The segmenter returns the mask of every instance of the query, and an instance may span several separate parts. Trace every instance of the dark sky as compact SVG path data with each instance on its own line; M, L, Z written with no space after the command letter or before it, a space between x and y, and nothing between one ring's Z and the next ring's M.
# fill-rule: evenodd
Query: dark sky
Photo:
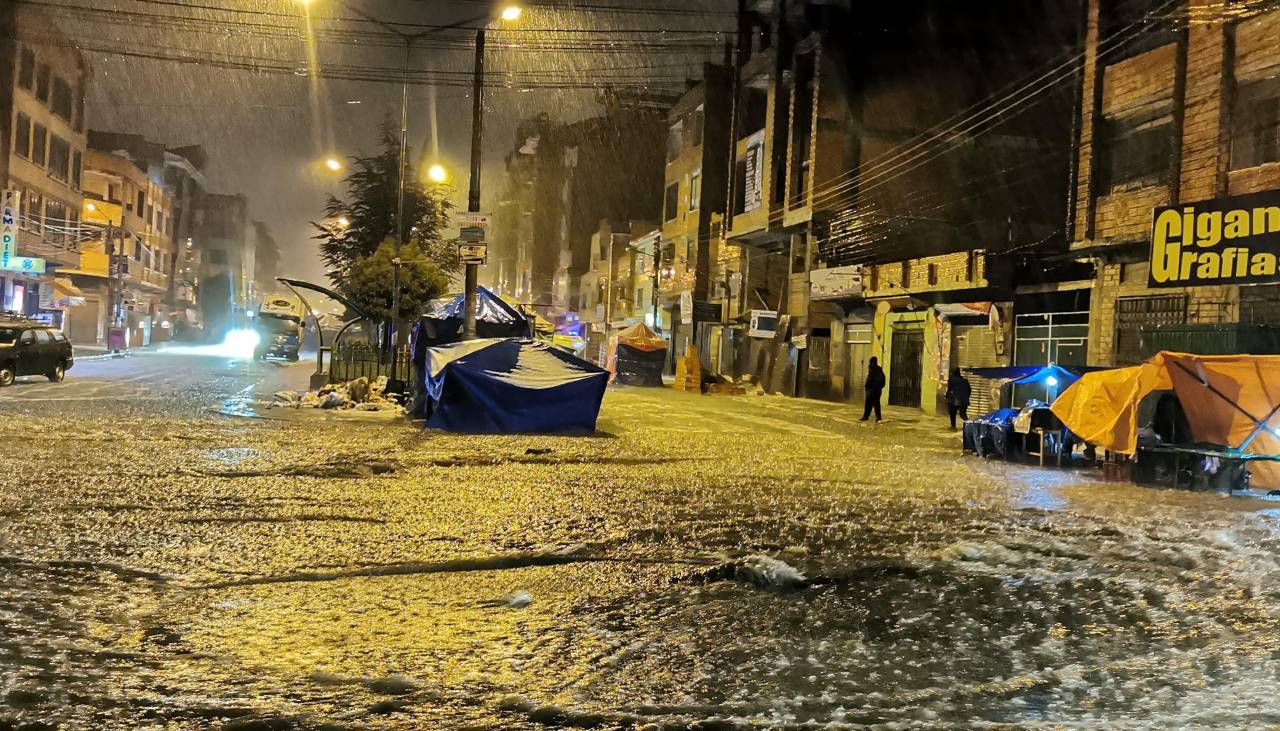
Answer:
M311 78L302 3L297 0L24 0L19 12L44 12L85 54L94 71L88 115L91 128L139 133L170 146L203 144L210 158L206 170L213 191L248 195L253 218L267 222L283 249L286 274L318 278L322 272L307 222L318 218L326 192L341 193L340 179L319 163L328 154L342 157L373 149L378 124L389 115L399 121L402 45L377 25L356 21L352 7L382 20L411 24L441 25L474 18L489 10L484 0L345 0L310 0L315 56L325 74L349 78ZM685 77L698 75L702 60L718 60L731 36L714 32L732 29L735 0L544 0L527 4L519 26L489 32L488 77L508 86L486 90L485 190L495 191L517 119L543 111L568 122L596 111L599 90L583 84L611 84L677 90ZM441 31L422 41L411 62L421 83L410 87L410 142L415 163L431 153L431 109L434 96L441 161L449 168L465 202L471 111L469 80L473 31ZM403 25L404 32L421 32L426 27ZM271 71L243 70L249 64ZM421 77L434 72L434 85Z

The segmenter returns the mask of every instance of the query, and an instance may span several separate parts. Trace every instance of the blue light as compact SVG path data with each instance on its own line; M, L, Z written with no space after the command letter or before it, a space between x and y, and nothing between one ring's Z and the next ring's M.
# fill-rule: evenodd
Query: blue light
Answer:
M1054 376L1051 375L1046 378L1046 383L1050 388L1058 386L1058 379Z

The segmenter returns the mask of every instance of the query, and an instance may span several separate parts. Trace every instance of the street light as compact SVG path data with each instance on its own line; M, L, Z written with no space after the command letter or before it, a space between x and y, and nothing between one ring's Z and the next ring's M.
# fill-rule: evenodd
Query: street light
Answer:
M519 20L522 14L522 8L517 5L511 5L504 8L501 12L500 17L503 21L510 22L514 22Z
M427 175L430 180L436 183L444 183L447 179L447 172L443 166L439 164L434 164L429 167Z
M330 158L326 159L325 164L328 169L334 172L342 171L343 166L341 162L335 158Z
M345 228L350 225L350 221L346 216L341 216L336 220L336 224L341 228Z

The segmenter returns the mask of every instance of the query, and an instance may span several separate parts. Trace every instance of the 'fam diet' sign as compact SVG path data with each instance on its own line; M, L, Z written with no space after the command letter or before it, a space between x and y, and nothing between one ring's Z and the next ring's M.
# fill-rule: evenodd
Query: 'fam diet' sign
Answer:
M16 253L20 213L20 191L11 189L3 190L0 199L0 268L7 268Z

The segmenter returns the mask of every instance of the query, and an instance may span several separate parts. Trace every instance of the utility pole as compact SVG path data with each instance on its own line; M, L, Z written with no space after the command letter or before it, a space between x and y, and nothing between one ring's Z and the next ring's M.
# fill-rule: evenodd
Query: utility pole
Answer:
M480 190L482 159L484 57L486 32L483 26L476 31L473 77L473 108L471 152L468 201L468 212L475 213L480 211ZM476 293L478 273L478 265L468 261L464 266L464 340L476 339Z

